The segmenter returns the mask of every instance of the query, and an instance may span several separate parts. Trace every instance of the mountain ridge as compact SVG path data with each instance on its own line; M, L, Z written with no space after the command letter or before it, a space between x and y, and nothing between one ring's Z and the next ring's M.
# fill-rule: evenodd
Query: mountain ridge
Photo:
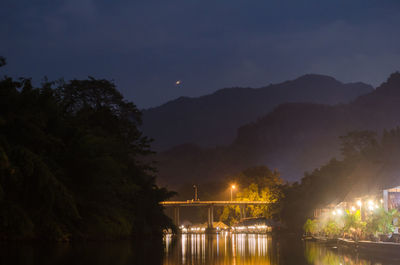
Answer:
M177 183L186 181L197 182L209 180L223 179L248 167L259 165L266 165L281 172L284 179L291 181L299 180L306 171L310 171L321 166L334 157L340 158L340 145L339 136L344 135L353 130L371 130L379 133L386 129L390 129L400 125L400 73L393 73L381 86L367 94L362 95L346 104L331 105L310 103L287 103L279 105L271 112L254 122L241 126L238 130L238 134L233 143L224 147L206 148L190 145L179 146L159 154L161 182L170 183Z
M195 143L205 147L209 147L229 144L234 140L236 131L241 125L251 122L264 115L280 104L287 102L307 102L331 104L345 103L350 101L362 94L373 91L373 87L362 82L348 83L343 83L330 76L314 74L307 74L291 80L276 84L272 84L259 88L241 87L225 88L218 90L213 93L199 97L181 97L163 104L158 107L150 108L143 111L143 132L150 137L155 139L153 146L155 150L162 151L182 143Z

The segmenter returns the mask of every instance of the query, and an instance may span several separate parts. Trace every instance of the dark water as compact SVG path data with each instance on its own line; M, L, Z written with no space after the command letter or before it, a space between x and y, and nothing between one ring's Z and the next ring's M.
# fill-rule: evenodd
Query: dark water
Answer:
M356 253L349 253L348 251L340 250L335 247L330 247L313 242L304 242L297 237L279 236L273 237L261 234L240 234L236 235L225 234L208 236L206 235L183 235L175 242L170 238L165 238L165 254L163 260L163 265L181 265L185 264L196 265L237 265L312 265L400 265L400 260L390 259L383 257L372 257L362 256Z
M285 236L275 237L264 235L248 235L244 234L234 235L227 234L215 235L197 234L199 235L182 235L176 238L168 236L164 238L164 242L153 242L146 240L134 243L130 242L119 242L75 244L38 244L4 243L0 244L0 265L51 265L81 265L85 264L110 265L146 264L165 265L252 265L363 265L399 265L400 261L381 257L369 257L343 251L336 248L328 247L312 242L304 242L295 237L289 237Z

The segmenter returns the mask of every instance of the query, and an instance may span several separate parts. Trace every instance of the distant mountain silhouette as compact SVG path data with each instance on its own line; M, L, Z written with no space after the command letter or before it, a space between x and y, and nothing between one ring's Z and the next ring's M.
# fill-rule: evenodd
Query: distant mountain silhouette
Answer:
M362 83L356 83L344 84L329 76L310 74L293 80L256 89L250 88L228 88L219 90L212 94L196 98L181 97L155 108L148 109L143 111L143 118L144 122L143 129L144 134L154 139L153 148L157 150L165 150L176 145L186 143L194 143L204 147L230 144L235 138L237 128L244 124L251 122L273 110L277 105L288 102L305 102L329 104L346 103L360 95L373 91L372 87Z
M208 180L214 180L234 174L248 167L261 164L278 169L284 179L291 180L299 180L305 171L310 171L321 166L333 157L339 158L339 141L338 137L354 130L372 130L380 133L385 129L389 129L400 125L400 73L393 73L388 80L375 90L359 97L348 104L328 105L308 103L291 103L281 104L270 113L261 118L257 121L243 126L238 130L238 135L232 144L225 147L211 148L203 148L193 145L181 145L159 154L160 182L174 187L183 182L204 182Z

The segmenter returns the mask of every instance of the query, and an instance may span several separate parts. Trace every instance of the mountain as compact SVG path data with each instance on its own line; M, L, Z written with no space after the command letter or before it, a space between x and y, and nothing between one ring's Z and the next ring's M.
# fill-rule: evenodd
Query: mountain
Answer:
M175 147L158 155L161 183L176 186L185 182L204 183L211 180L221 179L251 166L258 165L266 165L279 171L286 180L299 180L305 171L310 171L319 167L334 157L340 158L340 143L338 137L354 130L371 130L379 133L383 130L400 126L400 73L393 73L388 80L375 90L359 97L348 104L329 105L309 103L291 103L281 104L268 114L256 121L240 127L233 143L225 147L209 148L204 148L194 145L183 145Z
M204 147L229 144L234 140L236 131L241 125L254 121L272 110L281 103L292 102L305 102L331 104L346 103L358 96L373 91L372 87L362 83L354 83L344 84L329 76L310 74L293 80L256 89L250 88L228 88L219 90L212 94L196 98L182 97L155 108L148 109L143 111L144 124L142 129L145 135L155 139L152 147L156 150L164 150L183 143L194 143Z

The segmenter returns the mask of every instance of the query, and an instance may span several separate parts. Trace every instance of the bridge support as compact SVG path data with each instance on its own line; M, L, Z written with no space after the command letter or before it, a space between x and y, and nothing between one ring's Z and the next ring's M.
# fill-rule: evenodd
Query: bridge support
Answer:
M247 205L240 205L240 218L241 220L245 218L246 218L246 211Z
M180 223L179 211L179 207L174 207L174 220L173 220L175 225L178 227L179 227Z
M174 207L174 213L173 220L175 224L178 228L180 224L179 215L179 207L207 207L208 211L208 216L207 227L206 232L214 232L213 221L214 220L213 215L213 206L217 207L235 205L240 207L240 218L242 219L246 218L246 210L247 206L252 205L267 205L272 202L266 201L209 201L190 200L186 201L166 201L160 202L160 205L167 207Z
M210 205L208 208L208 228L211 229L213 228L213 205Z

